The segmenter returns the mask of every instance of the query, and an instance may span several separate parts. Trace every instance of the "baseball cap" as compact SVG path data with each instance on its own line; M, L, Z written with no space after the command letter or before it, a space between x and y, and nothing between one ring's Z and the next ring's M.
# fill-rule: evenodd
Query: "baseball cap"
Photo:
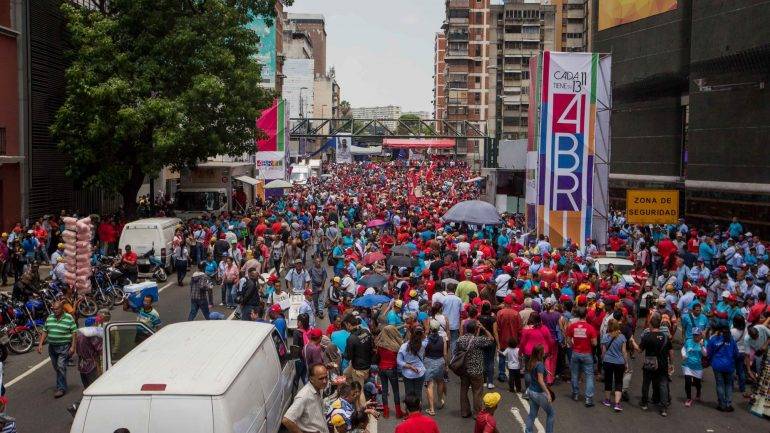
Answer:
M303 263L301 259L295 259L294 262L295 266L297 264L301 264Z
M308 296L312 296L313 294L313 293L312 289L307 289L304 291L304 295Z
M692 335L700 335L702 334L702 330L698 327L693 327L691 331Z
M413 290L410 291L409 294L411 298L415 298L417 295L417 291L413 289Z
M330 419L330 424L335 427L338 427L346 424L346 422L344 418L341 414L334 414Z
M340 283L341 281L340 277L336 276L331 280L336 283Z
M312 328L309 332L309 337L312 339L316 339L321 338L323 334L320 328Z
M514 301L514 298L512 294L508 294L508 295L504 297L504 303L508 305L512 305Z
M722 292L721 297L723 298L727 298L731 295L730 291L725 290L725 291Z
M500 394L496 392L491 392L493 393L488 393L484 395L483 400L484 406L490 408L496 407L499 403L501 399L501 395Z
M430 329L434 330L438 330L440 326L440 324L437 320L433 319L430 322Z
M274 304L270 307L270 311L276 313L281 313L282 311L282 309L280 305L278 304Z
M403 301L399 299L400 300L396 300L394 304L396 308L401 308L403 305Z
M572 301L569 295L567 295L565 294L560 296L559 301L563 303L564 302Z

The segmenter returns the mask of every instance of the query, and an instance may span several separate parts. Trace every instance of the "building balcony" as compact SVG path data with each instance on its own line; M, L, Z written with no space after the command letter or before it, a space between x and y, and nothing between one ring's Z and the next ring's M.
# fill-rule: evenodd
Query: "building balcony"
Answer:
M469 18L467 17L449 17L446 22L450 27L455 25L462 26L468 26L469 24Z
M449 41L468 41L469 39L469 34L465 32L449 32L447 36Z
M467 99L453 98L447 98L447 106L466 106L469 104L468 103Z
M470 0L447 0L446 3L446 8L451 9L468 9L470 5Z
M451 51L447 51L445 55L445 59L469 59L472 57L468 54L468 50L449 50Z
M461 90L468 89L468 85L466 80L466 82L451 82L447 83L446 88L448 89L457 90Z
M569 19L585 19L586 16L585 11L581 10L569 9L566 14L566 18Z

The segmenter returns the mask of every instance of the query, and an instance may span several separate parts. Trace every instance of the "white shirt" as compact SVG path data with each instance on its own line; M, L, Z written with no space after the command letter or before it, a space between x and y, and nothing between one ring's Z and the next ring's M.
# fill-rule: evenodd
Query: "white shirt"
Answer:
M357 295L356 294L356 288L355 281L348 275L347 275L342 279L341 284L341 288L353 296Z
M520 370L519 353L519 347L513 348L508 347L503 351L503 355L505 356L507 368L510 370Z
M503 297L507 296L510 292L509 285L509 281L511 280L511 276L506 273L502 273L495 278L496 286L497 287L496 294L497 297Z
M458 255L469 255L470 253L470 244L464 241L462 242L457 243L457 251Z

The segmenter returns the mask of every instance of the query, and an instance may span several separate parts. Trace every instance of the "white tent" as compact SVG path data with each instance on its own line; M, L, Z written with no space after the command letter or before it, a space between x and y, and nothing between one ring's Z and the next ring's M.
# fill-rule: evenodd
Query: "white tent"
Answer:
M277 179L270 182L265 185L265 189L282 189L291 188L292 186L293 185L289 182L281 179Z

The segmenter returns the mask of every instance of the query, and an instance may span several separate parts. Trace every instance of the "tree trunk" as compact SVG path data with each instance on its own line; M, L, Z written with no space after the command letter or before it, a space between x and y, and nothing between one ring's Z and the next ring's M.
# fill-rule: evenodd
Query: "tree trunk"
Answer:
M136 217L137 207L137 195L144 180L144 175L138 164L134 164L131 168L131 174L129 178L123 186L120 191L123 201L123 206L126 214L129 219L132 219Z

